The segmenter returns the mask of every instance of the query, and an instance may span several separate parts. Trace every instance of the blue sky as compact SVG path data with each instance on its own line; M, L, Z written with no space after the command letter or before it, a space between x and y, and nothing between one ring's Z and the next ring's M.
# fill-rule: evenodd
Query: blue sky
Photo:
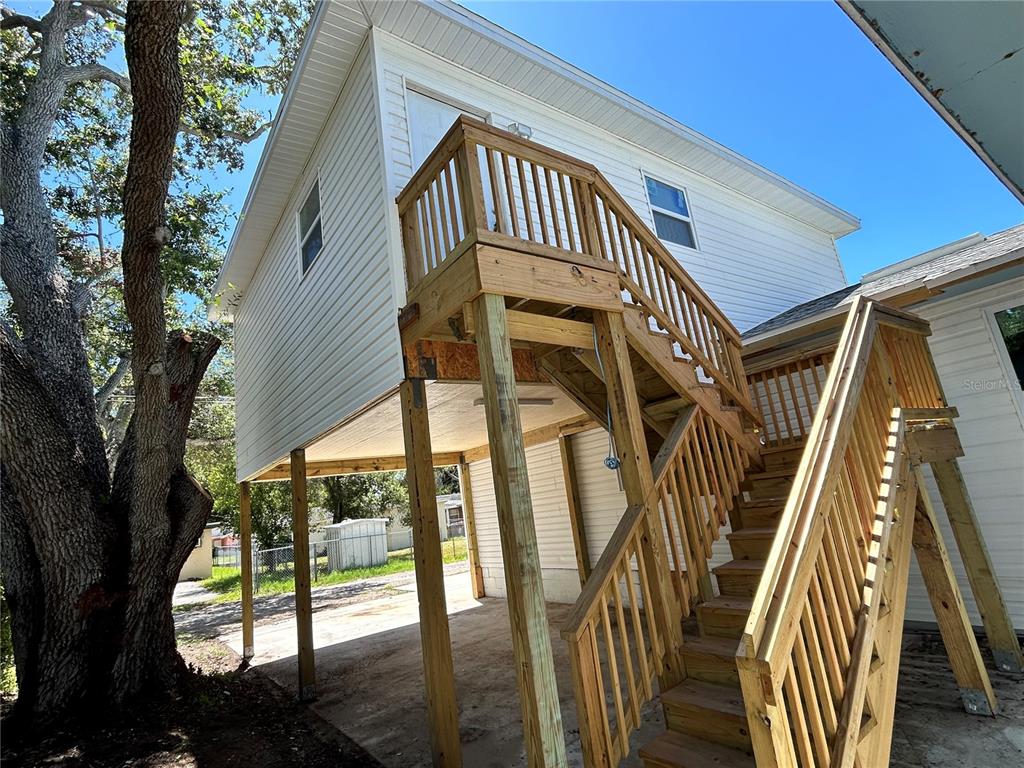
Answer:
M863 229L838 241L840 253L851 283L870 270L975 232L990 233L1024 221L1024 209L833 2L755 3L723 2L464 2L466 7L621 89L859 217ZM231 201L240 206L260 151L250 146L246 171L229 178L236 188Z

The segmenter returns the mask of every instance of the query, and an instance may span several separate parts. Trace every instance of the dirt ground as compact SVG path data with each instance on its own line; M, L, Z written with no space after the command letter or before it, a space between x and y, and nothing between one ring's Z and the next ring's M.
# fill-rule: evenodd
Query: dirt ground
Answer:
M220 642L187 636L179 640L179 648L187 663L203 673L194 677L180 697L149 705L117 726L72 734L56 732L40 743L17 744L18 736L3 725L3 751L0 762L4 767L57 766L75 768L379 768L380 764L363 750L303 706L297 704L292 696L255 670L239 670L240 658Z
M389 768L430 766L415 585L402 583L385 592L365 590L370 599L332 597L324 602L314 592L314 638L319 699L311 705L312 711L354 740ZM1000 714L993 718L966 715L940 642L931 635L908 634L901 670L891 766L897 768L1007 768L1024 764L1024 678L989 670L1000 704ZM525 763L506 602L496 599L474 600L469 593L466 573L455 573L445 579L465 765L474 768L521 768ZM296 672L294 623L285 612L275 612L256 627L256 667L287 689L294 690ZM582 765L566 647L558 633L570 606L547 606L570 766ZM642 728L632 738L633 754L623 765L639 767L636 748L665 729L659 705L654 701L644 708ZM236 620L219 622L207 628L236 649L241 643Z

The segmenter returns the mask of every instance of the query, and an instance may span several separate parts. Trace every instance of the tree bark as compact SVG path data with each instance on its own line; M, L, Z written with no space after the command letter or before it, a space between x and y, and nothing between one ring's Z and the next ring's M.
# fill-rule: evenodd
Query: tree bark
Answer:
M83 717L102 718L141 693L172 684L181 665L176 650L170 601L177 576L209 516L213 499L186 474L184 452L194 398L220 342L208 334L167 333L160 259L166 239L165 207L182 104L178 38L187 3L130 1L126 17L125 46L133 96L133 121L124 198L123 265L126 309L132 328L132 371L137 401L111 478L96 411L96 401L72 289L59 270L52 219L40 181L44 148L69 83L86 75L65 61L68 31L83 22L82 8L58 1L40 23L44 52L15 123L2 125L3 178L0 182L2 276L10 292L20 332L0 325L0 517L4 583L11 614L19 690L15 716L38 728Z

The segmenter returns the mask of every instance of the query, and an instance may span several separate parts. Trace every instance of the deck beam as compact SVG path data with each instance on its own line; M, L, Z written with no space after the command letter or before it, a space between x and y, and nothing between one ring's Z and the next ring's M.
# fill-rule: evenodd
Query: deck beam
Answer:
M622 313L594 312L594 322L597 333L597 351L604 374L612 431L623 489L629 506L640 505L646 509L651 533L649 540L654 557L643 558L650 586L660 594L653 595L653 607L658 624L666 629L668 644L659 681L663 691L681 681L684 675L677 651L681 643L681 609L674 596L667 593L668 584L662 575L668 571L665 552L659 547L661 522L658 516L656 502L652 503L654 485L651 462L648 454L641 410L631 365L627 338Z
M406 474L412 523L413 546L420 624L428 721L430 726L433 765L437 768L460 768L462 761L452 655L446 604L442 554L436 502L436 485L432 460L425 386L421 379L407 379L399 386L407 464Z
M474 301L475 326L480 362L487 429L491 447L490 462L493 475L515 661L518 680L527 762L531 768L553 768L566 766L567 762L534 521L510 342L508 335L504 297L485 293Z
M1000 670L1018 673L1024 670L1024 658L991 561L965 482L956 459L952 458L930 464L962 559L996 665Z
M292 502L293 562L295 590L295 599L298 651L298 692L300 701L310 701L316 697L316 688L312 620L312 607L309 560L308 506L307 485L305 471L305 449L299 448L291 451L290 457Z
M924 486L922 470L917 469L917 509L914 519L913 545L918 563L940 631L954 675L958 684L966 711L971 714L992 715L997 711L996 699L965 607L931 501Z
M252 530L251 501L251 491L249 482L244 481L239 484L239 518L241 591L243 660L250 660L254 655L254 630L253 585Z

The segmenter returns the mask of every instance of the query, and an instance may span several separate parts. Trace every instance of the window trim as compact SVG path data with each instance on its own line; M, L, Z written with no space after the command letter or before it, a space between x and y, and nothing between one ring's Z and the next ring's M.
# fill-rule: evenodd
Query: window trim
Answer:
M327 242L322 242L320 250L307 268L303 266L303 247L310 234L319 221L321 228L321 235L323 239L324 225L323 197L320 170L318 169L314 176L305 188L296 207L294 216L296 235L298 264L300 275L300 282L315 268ZM304 239L301 227L301 212L315 185L317 189L318 197L318 213L308 229Z
M1019 387L1015 386L1018 380L1004 340L996 318L998 312L1021 305L1019 298L1007 299L985 307L981 311L985 318L1008 390L1022 428L1024 428L1024 391Z
M660 175L641 168L641 179L653 228L657 236L657 232L654 217L655 212L688 223L694 243L693 247L659 238L665 246L683 248L689 251L700 252L700 243L693 215L692 208L687 188L679 183L668 180ZM648 178L678 191L682 193L689 216L684 216L675 211L662 208L654 204L647 189L647 182Z

